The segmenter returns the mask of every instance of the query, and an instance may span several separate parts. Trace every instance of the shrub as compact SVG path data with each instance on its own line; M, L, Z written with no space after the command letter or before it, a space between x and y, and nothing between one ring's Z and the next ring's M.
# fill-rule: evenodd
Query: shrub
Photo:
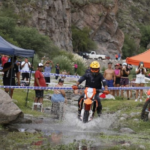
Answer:
M73 49L75 52L82 51L88 51L92 49L96 49L96 43L91 40L89 35L90 31L90 29L86 28L84 28L81 30L77 28L74 26L72 28L72 37Z
M133 56L135 54L136 50L136 46L135 42L130 36L126 35L125 36L124 44L122 50L124 60L126 57Z
M84 74L87 67L84 60L82 59L84 58L76 54L74 54L72 60L75 64L76 62L78 66L77 73L77 74L82 75Z
M66 70L66 71L72 73L70 74L74 74L74 63L77 63L78 65L77 74L82 75L83 75L86 69L86 66L84 61L82 57L76 54L70 53L64 51L60 51L60 55L53 58L53 63L56 64L58 63L60 65L60 69L61 71Z
M142 38L141 36L141 43L140 41L141 46L145 48L145 50L150 41L150 26L148 25L142 25L144 26L140 26L140 30Z
M73 68L73 62L65 56L58 56L53 59L53 63L56 64L58 63L60 67L60 71L66 70L68 72L69 71L72 75L74 73Z

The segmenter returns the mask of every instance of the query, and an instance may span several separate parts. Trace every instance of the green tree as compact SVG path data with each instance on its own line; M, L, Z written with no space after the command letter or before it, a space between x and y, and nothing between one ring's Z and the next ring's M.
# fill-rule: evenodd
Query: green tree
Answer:
M135 42L130 36L126 35L125 36L124 44L122 50L123 54L123 58L129 57L134 55L136 51L136 46Z
M146 49L148 44L150 43L150 26L148 25L142 25L144 26L140 26L140 30L142 37L141 35L141 40L140 45L144 48Z
M37 29L25 27L16 27L15 32L13 35L14 40L18 42L20 46L26 49L32 49L36 51L36 53L40 55L41 56L44 54L42 53L47 53L48 55L48 53L51 49L50 50L50 45L51 43L49 37L46 36L39 33Z
M88 28L84 28L81 30L77 28L74 26L72 28L72 35L73 49L75 52L82 51L88 51L92 49L96 49L96 43L91 40L89 34L90 30Z

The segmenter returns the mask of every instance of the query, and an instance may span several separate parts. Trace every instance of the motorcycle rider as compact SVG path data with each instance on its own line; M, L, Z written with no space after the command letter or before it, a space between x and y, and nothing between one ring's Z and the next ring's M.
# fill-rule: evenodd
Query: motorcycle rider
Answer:
M108 89L106 81L101 73L99 73L100 69L100 65L98 61L93 61L90 65L90 72L85 73L78 81L76 87L80 84L85 80L86 80L85 87L95 88L98 89L102 89L102 82L105 89L105 91L108 91ZM95 100L96 99L98 103L97 112L98 116L100 117L102 109L102 107L99 95L99 91L97 91L95 96ZM79 99L78 102L78 117L80 117L82 108L81 109L80 106L80 100L84 98L84 94L82 94ZM82 107L82 103L81 106Z

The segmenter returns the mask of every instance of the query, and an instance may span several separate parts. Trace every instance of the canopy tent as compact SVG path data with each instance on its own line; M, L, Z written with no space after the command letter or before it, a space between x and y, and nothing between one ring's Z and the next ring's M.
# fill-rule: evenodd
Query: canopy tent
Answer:
M6 55L14 56L27 57L34 57L34 50L29 50L21 48L18 47L8 42L0 36L0 53Z
M130 64L138 66L140 62L144 62L144 66L147 68L150 68L150 49L142 53L132 57L127 57L126 60L127 63Z
M14 56L27 57L27 58L30 57L32 58L32 64L33 66L34 51L35 50L29 50L21 48L18 47L8 42L0 36L0 53L6 55ZM27 91L26 101L26 105L27 105L27 101L28 97L29 89ZM11 75L10 86L12 82L12 67L11 69ZM31 74L31 70L30 73L29 84L30 86ZM12 62L14 62L14 58L12 56ZM8 91L11 92L11 91L12 90Z

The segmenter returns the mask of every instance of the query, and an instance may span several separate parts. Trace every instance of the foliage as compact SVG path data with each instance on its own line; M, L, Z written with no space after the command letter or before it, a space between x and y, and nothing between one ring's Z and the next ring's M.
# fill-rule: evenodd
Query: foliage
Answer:
M68 72L70 72L70 74L74 74L74 63L77 63L78 65L77 74L82 75L84 74L86 67L85 68L85 63L83 62L83 58L82 58L76 54L72 54L70 53L66 54L67 52L64 53L64 54L57 56L53 59L54 64L58 64L57 63L60 65L60 69L61 71L66 70ZM70 57L68 56L69 54L70 56Z
M60 67L61 71L66 70L68 72L69 71L72 75L73 73L73 62L70 61L72 60L70 60L65 56L58 56L53 59L54 64L57 64L58 63Z
M13 36L14 40L16 40L19 44L22 47L26 49L31 49L35 50L38 55L39 53L39 56L43 56L43 52L48 55L49 55L50 51L52 50L50 46L51 43L52 45L52 43L49 38L49 37L46 36L41 34L37 31L37 29L26 27L16 27L15 30L15 32Z
M72 35L73 49L75 52L82 51L88 51L96 48L96 43L91 40L89 36L90 30L87 28L86 27L81 30L77 28L74 26L72 26Z
M135 42L130 36L126 35L125 36L124 44L122 50L123 54L123 58L130 57L128 56L133 56L135 54L136 50L136 46Z
M142 25L144 26L140 26L140 31L142 36L141 39L141 43L140 43L143 48L144 46L145 50L147 46L150 42L150 26L148 25Z

